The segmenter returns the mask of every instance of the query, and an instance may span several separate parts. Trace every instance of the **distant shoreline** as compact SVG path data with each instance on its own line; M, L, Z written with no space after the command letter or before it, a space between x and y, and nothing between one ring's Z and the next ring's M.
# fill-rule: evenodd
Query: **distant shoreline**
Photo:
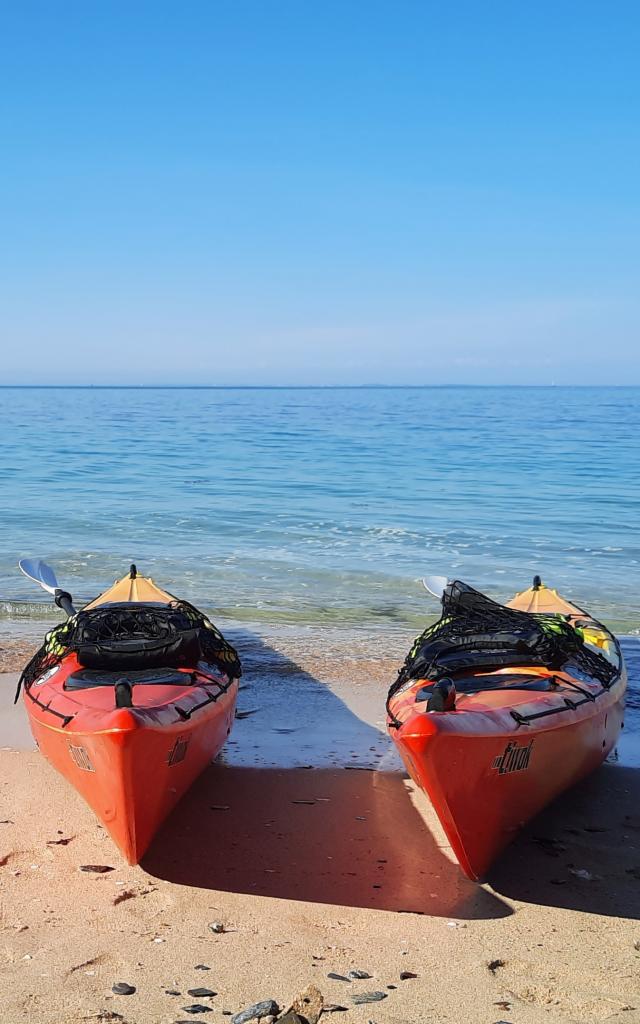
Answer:
M595 390L599 391L616 390L640 390L640 384L475 384L448 383L442 384L270 384L182 384L178 385L160 384L0 384L0 390L68 390L185 391L308 391L369 390L403 391L446 390Z

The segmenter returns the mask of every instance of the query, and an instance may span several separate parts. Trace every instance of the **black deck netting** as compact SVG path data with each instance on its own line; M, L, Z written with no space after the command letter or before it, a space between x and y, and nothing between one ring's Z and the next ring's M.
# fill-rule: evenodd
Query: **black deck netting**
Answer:
M587 647L580 633L561 614L529 613L509 608L496 602L462 582L454 581L444 590L441 619L426 628L415 641L388 695L387 708L392 697L414 680L423 679L435 682L443 678L478 669L489 671L493 668L523 665L543 666L552 670L578 671L598 680L607 689L620 672L606 657Z
M18 689L23 685L28 689L37 678L58 665L65 655L74 651L84 667L118 670L163 667L195 667L200 660L214 665L230 678L240 678L241 664L236 650L205 615L188 602L176 599L167 605L161 605L127 602L107 604L81 611L49 632L43 644L23 670Z

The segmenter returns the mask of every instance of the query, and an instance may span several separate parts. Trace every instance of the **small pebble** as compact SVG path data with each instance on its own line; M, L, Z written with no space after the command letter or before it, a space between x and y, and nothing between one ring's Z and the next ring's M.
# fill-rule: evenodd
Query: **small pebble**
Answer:
M165 994L166 994L170 996L180 996L181 992L177 990L165 990Z
M354 995L352 998L353 1003L357 1005L380 1001L388 997L385 992L378 991L372 991Z
M323 1007L323 1013L346 1012L348 1011L348 1008L342 1005L338 1004L328 1004Z
M199 965L195 965L194 970L196 970L207 971L211 969L209 966L202 964L197 964Z
M495 974L498 969L505 966L504 960L500 959L496 959L488 962L487 967L490 972Z
M136 992L136 988L128 983L121 982L113 985L112 992L117 995L131 995Z
M223 923L218 921L215 921L209 924L209 930L216 934L220 934L225 932L225 927Z
M194 1015L204 1013L212 1012L212 1007L207 1006L197 1003L182 1007L183 1011Z
M350 978L333 972L329 972L326 976L330 979L345 982L349 982Z
M368 972L361 970L352 970L348 972L348 978L356 980L363 980L370 979L372 976Z
M193 997L199 998L208 997L214 997L217 993L210 989L201 987L203 988L196 988L187 990L187 994Z
M107 873L116 870L112 867L107 865L81 865L79 870L83 872L98 873Z
M405 980L414 979L418 977L418 975L410 971L402 971L399 976L401 980Z

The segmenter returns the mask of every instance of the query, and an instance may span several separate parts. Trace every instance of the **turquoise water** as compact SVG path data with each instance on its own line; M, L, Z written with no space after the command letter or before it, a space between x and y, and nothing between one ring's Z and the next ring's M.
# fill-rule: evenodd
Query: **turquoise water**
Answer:
M639 632L640 388L169 389L5 389L0 390L0 481L1 485L0 614L12 618L45 615L46 598L15 571L17 557L36 554L49 560L78 601L94 596L135 561L142 572L224 618L255 623L413 629L435 610L417 581L428 571L458 576L502 599L528 585L534 572L625 634Z

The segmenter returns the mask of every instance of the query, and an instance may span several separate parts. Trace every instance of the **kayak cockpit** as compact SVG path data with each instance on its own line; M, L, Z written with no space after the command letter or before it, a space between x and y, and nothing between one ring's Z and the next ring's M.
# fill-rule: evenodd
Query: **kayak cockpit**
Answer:
M457 676L453 681L457 693L469 694L497 690L531 690L545 692L557 691L562 681L554 675L544 675L521 673L491 673L483 675L475 675ZM435 683L426 680L424 686L417 690L415 697L415 702L428 701L433 694Z
M193 677L190 671L171 668L124 671L108 671L93 669L81 669L68 675L63 684L63 690L68 691L89 689L95 687L113 687L117 684L125 682L131 686L140 685L182 686L193 684Z

